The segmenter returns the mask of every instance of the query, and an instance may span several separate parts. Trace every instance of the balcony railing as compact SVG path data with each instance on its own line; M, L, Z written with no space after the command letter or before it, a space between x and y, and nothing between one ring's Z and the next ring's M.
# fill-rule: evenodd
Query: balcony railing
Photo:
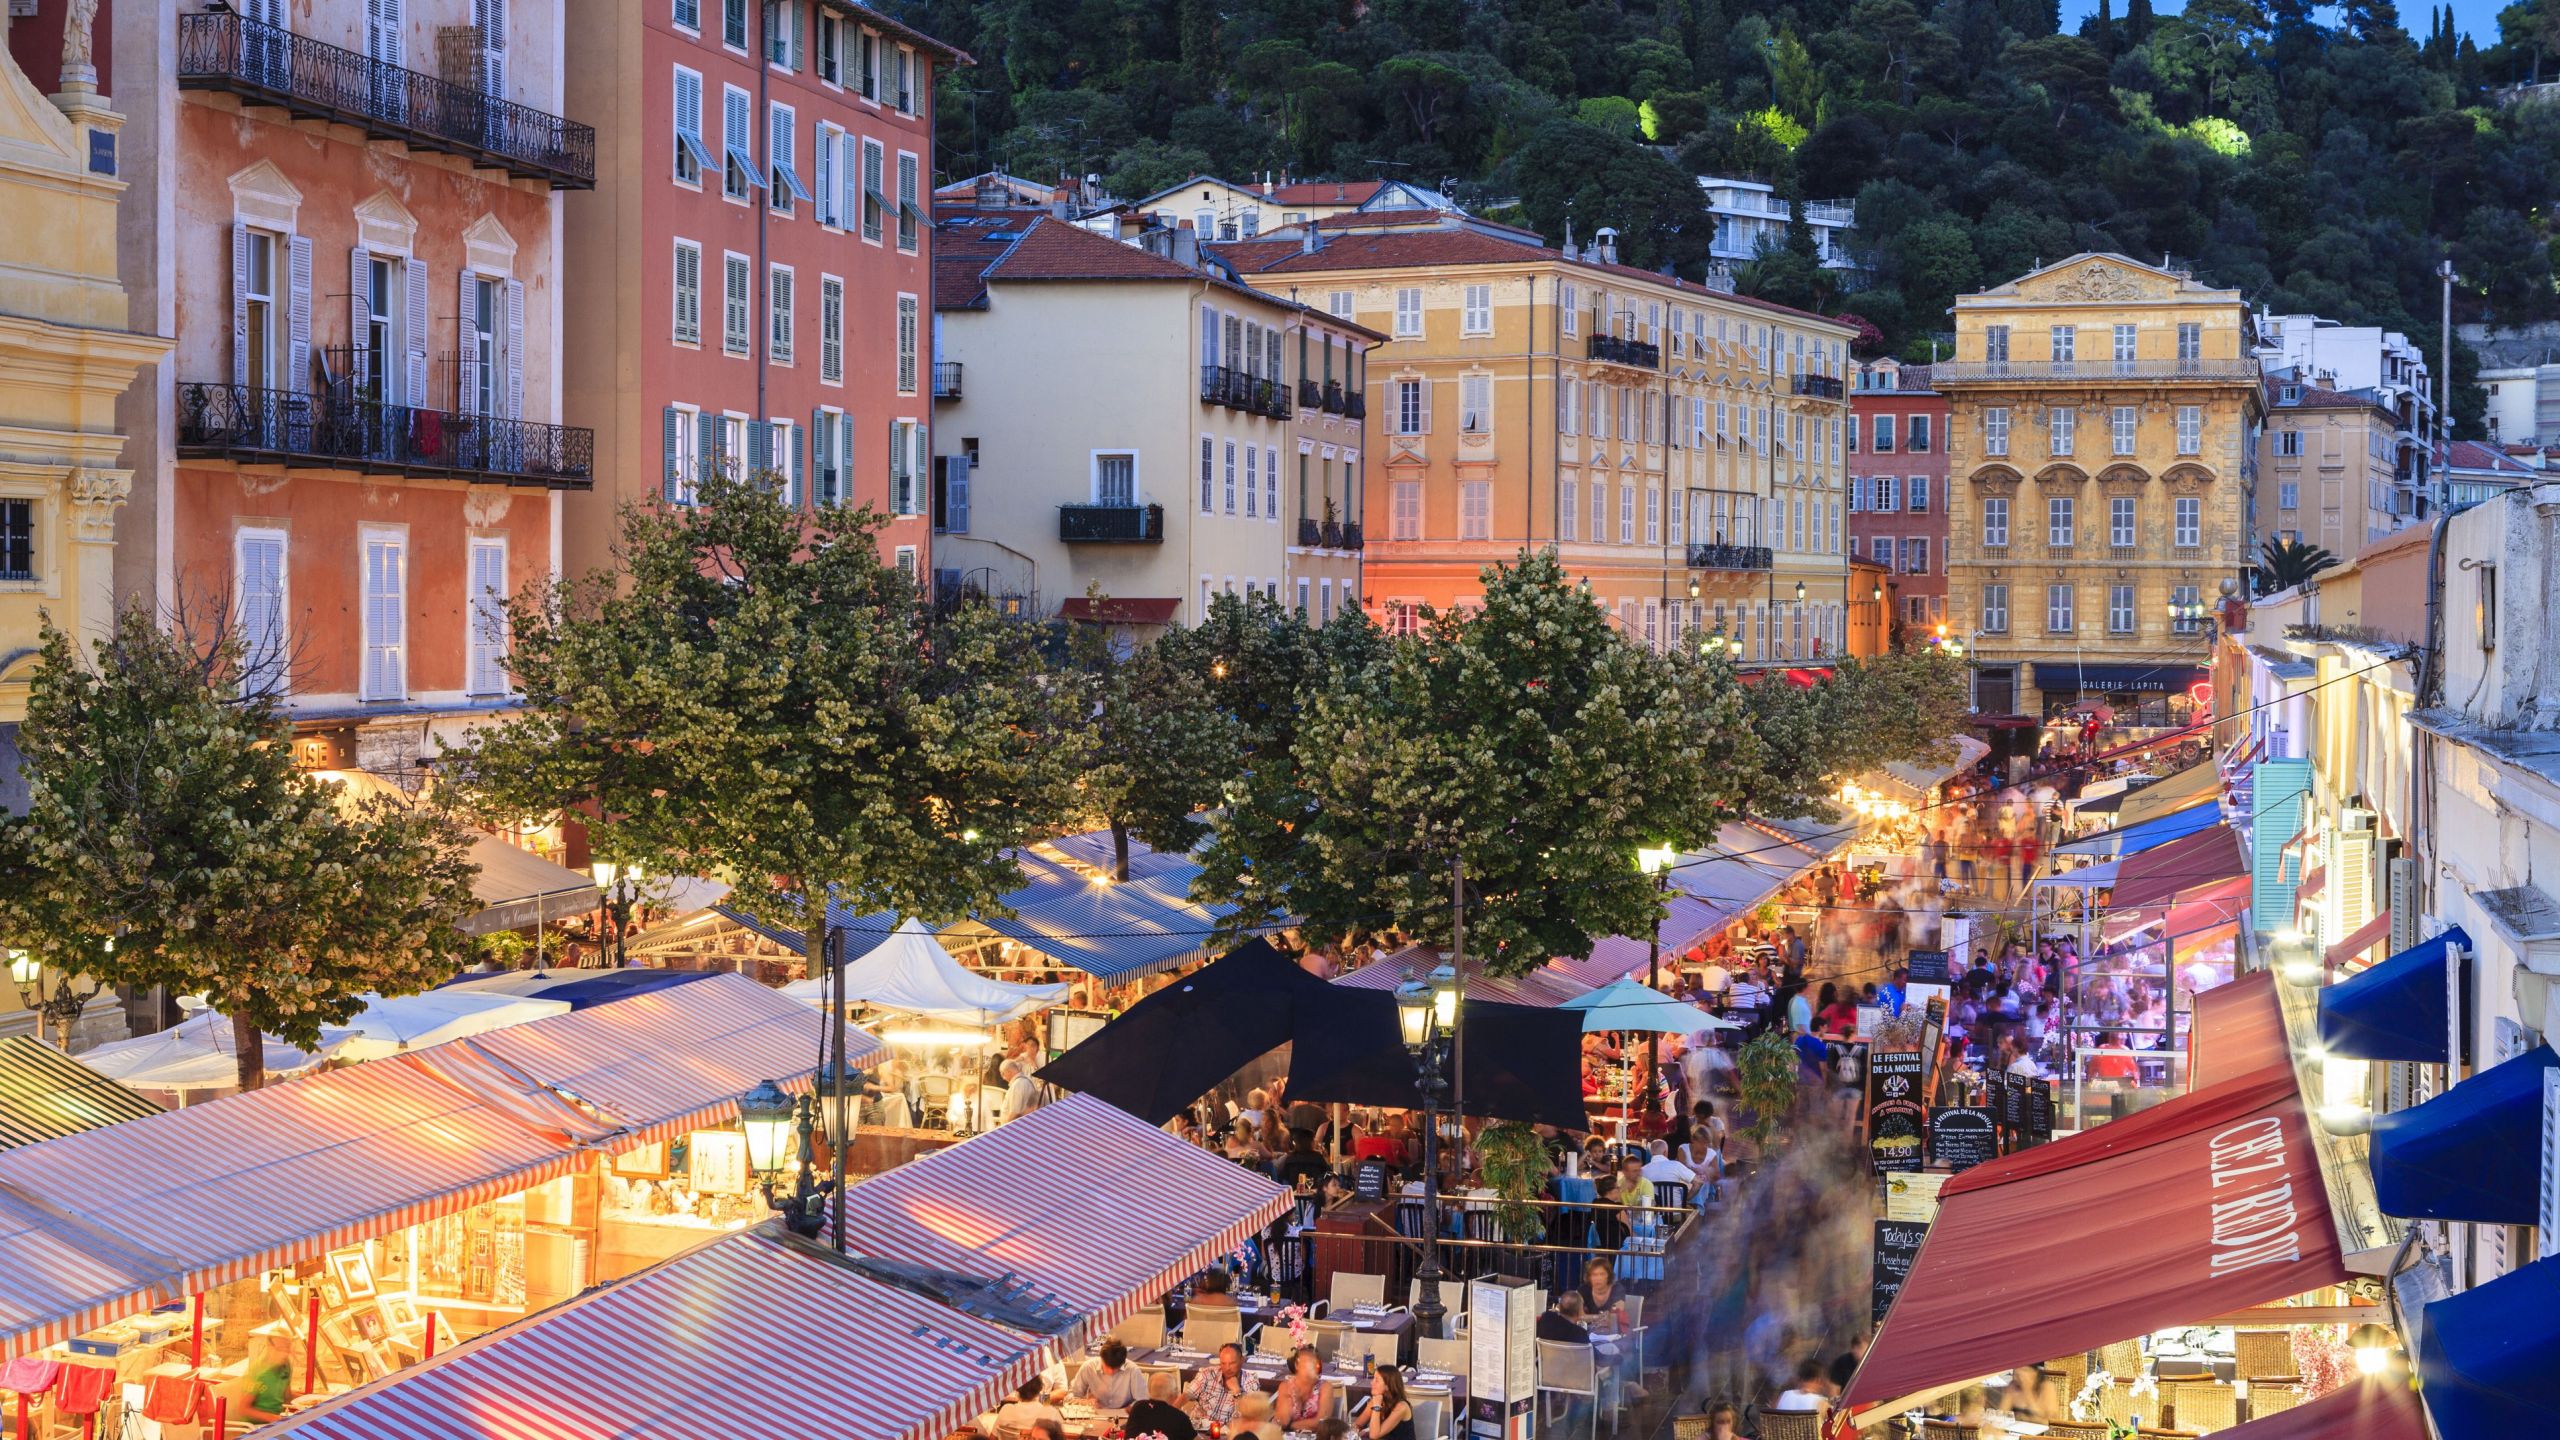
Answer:
M1362 549L1361 529L1359 523L1301 518L1298 523L1297 544L1302 547L1347 550Z
M1601 362L1650 369L1659 369L1661 364L1660 346L1647 342L1602 334L1590 336L1587 353L1590 359Z
M1359 521L1342 522L1342 535L1339 548L1355 551L1364 550L1364 538L1363 527Z
M1335 415L1345 414L1347 397L1340 382L1326 381L1322 386L1320 398L1321 408L1327 413Z
M1930 370L1933 386L1950 383L2011 384L2050 380L2089 381L2113 380L2254 381L2259 374L2255 359L2141 359L2126 361L2091 359L2064 361L1939 362Z
M1795 396L1833 400L1843 399L1844 389L1842 380L1837 377L1811 374L1793 376L1792 383L1792 392Z
M273 26L227 12L180 15L176 70L180 88L225 91L249 103L281 106L293 115L342 123L425 150L458 155L517 177L544 180L556 188L592 189L595 181L594 128Z
M1752 571L1773 569L1774 557L1770 547L1716 543L1692 544L1688 547L1687 567L1691 569Z
M401 475L487 479L581 489L592 484L593 432L589 429L221 383L183 382L178 387L178 452L182 455L263 461Z
M1323 385L1314 379L1302 378L1298 384L1297 401L1298 408L1309 411L1315 411L1323 408Z
M1066 543L1161 543L1164 538L1162 505L1070 504L1059 506L1059 539Z
M935 362L932 367L933 395L936 400L959 400L963 394L963 366L961 362Z
M1203 366L1201 401L1252 414L1277 419L1288 419L1293 413L1289 391L1284 382L1227 366Z
M1343 414L1348 418L1356 420L1365 419L1365 392L1349 392L1344 398Z

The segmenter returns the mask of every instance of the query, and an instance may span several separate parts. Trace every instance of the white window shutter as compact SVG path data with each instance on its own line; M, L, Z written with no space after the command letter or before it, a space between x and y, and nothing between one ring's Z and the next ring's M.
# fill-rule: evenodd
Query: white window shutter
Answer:
M663 410L664 450L663 500L671 504L680 502L682 493L681 458L679 440L680 412L672 405Z
M283 538L277 534L245 532L239 536L237 557L240 630L242 634L242 689L249 694L278 694L285 686Z
M504 665L506 642L506 548L502 542L474 541L469 549L469 617L470 693L477 695L499 695L508 689Z
M288 370L281 388L291 391L303 388L310 372L311 296L313 285L313 249L311 239L295 235L290 242L290 281Z
M474 277L470 272L458 275L456 348L459 364L457 393L453 409L461 413L473 413L479 389L479 368L477 351L470 338L473 321Z
M387 362L387 357L373 357L367 349L369 310L370 251L359 243L351 248L349 293L351 365L350 382L359 394L365 391L377 368Z
M408 405L428 406L427 387L429 342L428 265L414 258L405 263L406 291L406 371L404 397Z
M2560 1070L2546 1070L2543 1074L2542 1143L2541 1189L2538 1216L2538 1259L2560 1254Z
M524 287L522 281L510 280L506 284L506 389L507 419L521 419L524 387L523 364L524 334Z
M248 364L249 354L247 312L249 277L249 227L236 223L232 228L233 289L232 294L232 384L243 386L249 384Z

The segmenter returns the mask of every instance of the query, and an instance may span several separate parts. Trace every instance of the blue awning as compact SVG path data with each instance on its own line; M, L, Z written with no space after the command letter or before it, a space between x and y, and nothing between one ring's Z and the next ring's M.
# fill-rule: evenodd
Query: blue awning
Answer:
M2502 1440L2552 1433L2554 1414L2560 1414L2560 1256L2534 1262L2486 1284L2427 1305L2417 1358L2423 1382L2422 1394L2441 1440Z
M2541 1181L2544 1073L2560 1065L2560 1054L2543 1044L2460 1083L2447 1092L2413 1108L2374 1116L2371 1132L2371 1164L2379 1208L2395 1217L2528 1226L2537 1222Z
M2449 995L2444 961L2449 945L2473 948L2468 935L2457 925L2342 982L2321 990L2318 1025L2320 1043L2330 1053L2356 1059L2446 1063L2449 1057Z
M2221 822L2222 816L2216 797L2206 793L2188 807L2132 825L2093 834L2056 847L2055 853L2113 858L2135 854L2175 840Z

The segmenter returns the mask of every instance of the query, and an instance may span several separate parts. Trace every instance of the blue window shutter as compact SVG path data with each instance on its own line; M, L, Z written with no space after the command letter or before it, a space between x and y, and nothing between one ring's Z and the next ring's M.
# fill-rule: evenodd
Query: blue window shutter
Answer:
M681 499L682 484L679 472L680 460L678 438L679 412L674 406L667 406L663 412L664 452L663 498L668 504L676 503Z
M760 474L773 468L770 429L766 422L759 420L750 420L747 425L748 437L748 449L747 464L750 474Z

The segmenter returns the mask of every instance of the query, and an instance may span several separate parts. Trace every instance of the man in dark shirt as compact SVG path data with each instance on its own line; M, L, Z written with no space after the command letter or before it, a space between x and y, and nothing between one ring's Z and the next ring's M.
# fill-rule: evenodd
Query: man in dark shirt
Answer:
M1579 1292L1567 1291L1556 1299L1552 1308L1538 1316L1535 1338L1564 1343L1589 1344L1591 1339L1589 1328L1585 1322L1583 1303Z
M1159 1371L1149 1375L1148 1396L1132 1406L1122 1427L1125 1434L1132 1436L1159 1434L1166 1440L1196 1440L1196 1431L1190 1417L1176 1404L1182 1390L1177 1376L1172 1371Z
M1309 1187L1318 1186L1331 1167L1325 1158L1314 1149L1312 1131L1294 1128L1291 1133L1291 1148L1274 1167L1275 1176L1280 1183L1296 1187L1302 1179Z

